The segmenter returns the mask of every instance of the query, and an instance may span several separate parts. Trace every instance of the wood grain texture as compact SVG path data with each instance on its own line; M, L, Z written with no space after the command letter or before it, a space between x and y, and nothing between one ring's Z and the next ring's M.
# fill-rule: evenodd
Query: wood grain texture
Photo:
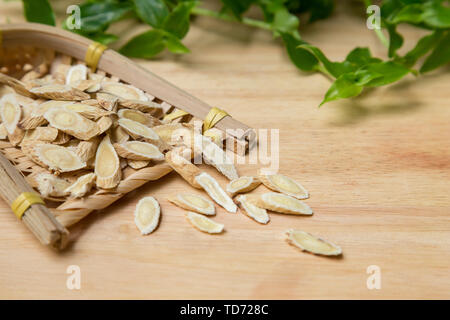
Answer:
M130 194L106 210L93 214L71 230L74 240L66 252L59 254L42 247L10 211L6 204L0 203L0 298L221 298L284 299L335 298L450 298L449 251L450 237L450 110L449 69L415 79L411 76L391 87L371 92L356 100L339 102L316 108L330 83L324 76L300 74L290 63L281 46L265 32L199 17L185 41L193 54L181 57L166 56L153 61L137 61L143 66L201 99L221 107L252 128L280 128L280 172L299 180L312 193L308 203L316 212L311 218L271 214L271 222L263 227L241 214L230 214L219 208L215 220L225 224L226 232L220 236L211 236L194 230L185 219L183 211L165 200L170 194L191 188L173 173ZM382 56L385 52L372 32L366 29L361 13L351 6L340 6L332 19L302 28L305 39L319 45L333 59L342 59L355 46L370 46L375 54ZM328 259L300 252L285 243L283 232L289 228L298 228L319 235L343 247L344 255L342 259ZM150 236L142 237L133 223L133 210L139 198L151 194L161 202L162 218L159 228ZM79 265L82 273L82 290L68 290L66 268L70 265ZM381 268L382 290L368 290L366 268L375 264ZM12 22L22 21L18 3L5 3L0 10L0 16L9 16ZM402 31L407 39L417 40L422 34L406 27ZM241 165L240 174L255 174L257 165ZM413 42L407 41L405 47L411 47ZM265 191L261 185L255 192Z

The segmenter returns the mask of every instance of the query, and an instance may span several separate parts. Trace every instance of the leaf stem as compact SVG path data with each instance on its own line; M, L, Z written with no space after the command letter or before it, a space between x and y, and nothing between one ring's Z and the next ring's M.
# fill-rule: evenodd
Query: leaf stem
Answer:
M382 44L387 48L389 48L389 42L383 33L381 29L374 28L374 31ZM363 1L365 5L366 9L373 4L371 0L363 0Z
M266 30L272 30L272 26L268 23L265 22L261 20L254 19L243 17L241 21L238 20L232 16L228 14L211 10L198 7L195 7L191 12L191 13L196 15L213 17L221 20L233 22L241 22L246 25L253 27L255 27Z

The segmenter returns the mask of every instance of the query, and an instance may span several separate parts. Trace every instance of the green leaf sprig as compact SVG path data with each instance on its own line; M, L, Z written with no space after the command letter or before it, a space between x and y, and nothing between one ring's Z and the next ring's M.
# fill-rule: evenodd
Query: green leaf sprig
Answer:
M375 29L375 33L386 47L388 59L384 60L372 56L368 48L354 48L342 62L330 61L318 47L303 40L299 32L299 15L309 15L308 23L328 18L332 14L335 4L333 0L223 0L221 11L208 10L202 7L198 0L86 0L81 6L81 29L73 31L105 44L116 41L118 36L107 32L110 25L122 19L137 19L149 26L149 30L134 37L118 50L125 55L138 58L152 58L166 49L175 54L183 54L191 52L182 42L189 30L192 15L206 16L234 23L239 23L270 31L274 37L281 39L293 64L299 69L305 72L321 72L334 80L320 105L335 100L356 97L367 88L384 86L398 81L410 73L416 75L434 70L450 63L450 0L381 0L381 29ZM26 19L33 22L55 25L55 17L48 0L22 0ZM403 45L403 37L396 29L401 24L408 24L430 32L420 39L414 48L401 57L397 52ZM252 19L245 16L251 7L258 7L263 13L263 19ZM360 1L366 7L372 4L370 0Z

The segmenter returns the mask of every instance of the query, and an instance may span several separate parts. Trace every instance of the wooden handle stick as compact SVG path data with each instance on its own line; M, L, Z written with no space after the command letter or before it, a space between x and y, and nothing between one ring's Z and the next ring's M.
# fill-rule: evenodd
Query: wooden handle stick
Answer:
M21 174L4 156L0 154L0 196L6 202L11 205L16 214L40 241L42 244L47 245L59 250L66 246L69 232L58 222L45 205L43 205L40 198L34 190L29 185ZM19 212L25 209L23 213ZM34 203L30 206L28 205Z

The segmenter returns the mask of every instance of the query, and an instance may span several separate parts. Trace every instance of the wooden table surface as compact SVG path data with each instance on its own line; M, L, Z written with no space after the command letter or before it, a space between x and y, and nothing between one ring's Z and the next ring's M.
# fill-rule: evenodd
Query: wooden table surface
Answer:
M354 298L358 299L405 298L450 298L450 75L448 69L418 78L410 76L398 84L366 94L363 98L317 107L331 82L323 76L302 74L293 67L281 46L266 32L204 18L198 18L185 41L193 53L179 58L166 54L154 61L140 61L141 65L211 104L225 108L233 116L252 127L280 130L280 172L301 181L311 194L308 204L316 211L312 218L272 214L270 223L263 227L241 214L230 214L219 208L216 220L226 225L224 235L212 236L194 230L183 217L184 212L168 203L166 197L170 194L189 189L188 185L173 173L157 182L148 184L102 212L95 213L71 229L73 241L67 251L58 254L42 247L10 211L8 205L0 202L0 298L61 298L65 299L110 298L168 299L172 298L269 299ZM304 39L320 46L332 59L342 59L354 46L370 46L376 55L384 56L385 50L370 30L366 29L363 15L355 6L340 6L331 19L301 28ZM324 237L340 245L345 253L341 259L331 259L303 253L284 243L284 231L289 228L298 228ZM138 199L153 194L162 206L162 221L156 233L142 237L134 225L133 211ZM19 2L1 3L0 18L15 22L23 21ZM78 265L81 271L81 290L69 290L66 286L69 265ZM381 274L381 289L368 290L366 283L369 274L365 271L370 265L379 266ZM258 166L248 164L239 166L240 174L253 175ZM405 37L414 41L422 35L414 29L402 28ZM129 30L124 23L118 29ZM411 47L413 42L407 41L405 47Z

